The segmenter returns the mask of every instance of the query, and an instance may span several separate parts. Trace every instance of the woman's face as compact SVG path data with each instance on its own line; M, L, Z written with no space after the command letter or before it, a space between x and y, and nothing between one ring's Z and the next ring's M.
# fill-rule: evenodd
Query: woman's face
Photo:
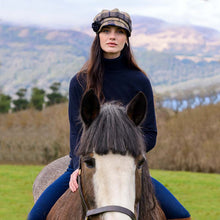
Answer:
M127 43L127 34L125 29L115 26L104 26L99 34L101 49L102 49L104 53L104 57L108 59L113 59L119 57L121 52L124 47L125 43Z

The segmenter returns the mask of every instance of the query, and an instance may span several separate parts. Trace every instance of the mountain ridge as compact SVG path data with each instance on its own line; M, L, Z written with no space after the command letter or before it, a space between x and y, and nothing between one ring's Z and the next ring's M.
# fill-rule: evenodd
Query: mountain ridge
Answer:
M21 87L30 88L34 86L45 88L54 81L58 81L62 83L63 92L67 92L69 80L82 66L88 58L89 54L89 50L94 34L90 28L83 26L83 30L75 29L60 29L44 28L25 26L19 26L0 22L0 59L1 63L0 70L0 87L3 92L11 94ZM131 42L137 60L140 65L151 77L153 85L160 87L167 87L190 80L214 77L220 74L220 32L209 28L193 26L187 27L170 24L162 20L148 17L142 17L138 16L133 19L134 30L132 35Z

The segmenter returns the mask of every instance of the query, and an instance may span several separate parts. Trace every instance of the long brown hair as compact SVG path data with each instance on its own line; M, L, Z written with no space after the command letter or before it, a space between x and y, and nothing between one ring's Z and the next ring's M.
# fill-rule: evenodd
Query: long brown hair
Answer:
M90 56L88 60L84 65L78 74L78 77L81 76L86 79L86 87L85 92L92 88L95 92L100 101L104 102L104 96L102 92L103 81L104 69L104 61L103 63L104 58L102 48L101 50L99 35L97 34L93 42L91 47ZM127 36L127 43L124 47L121 53L124 57L125 63L129 69L138 70L142 72L143 72L143 74L147 75L138 65L134 57L130 47L129 39Z

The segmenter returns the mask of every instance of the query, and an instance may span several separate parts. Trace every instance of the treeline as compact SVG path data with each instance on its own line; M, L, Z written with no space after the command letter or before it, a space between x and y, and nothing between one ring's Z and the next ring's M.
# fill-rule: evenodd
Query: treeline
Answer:
M16 93L17 99L13 100L11 96L1 93L0 94L0 113L16 112L30 108L33 108L40 111L44 108L52 105L62 103L68 101L67 95L62 95L60 91L61 83L55 82L49 87L51 91L50 93L46 93L44 89L40 89L36 87L32 88L30 100L26 99L27 93L27 89L23 88L19 89ZM213 85L205 88L195 88L192 90L181 90L171 93L167 92L162 94L155 94L156 108L165 108L172 109L176 113L177 113L185 109L196 108L194 107L210 104L217 104L220 100L220 93L217 85Z
M56 104L65 102L67 101L67 97L61 94L60 89L61 83L57 82L55 82L49 87L51 91L50 93L46 93L45 89L41 89L36 87L32 88L30 100L27 99L27 89L25 88L20 88L16 93L17 99L13 100L11 96L1 93L0 94L0 113L16 112L30 108L33 108L37 110L42 110L44 107L49 106Z
M176 113L177 113L184 110L185 109L189 109L194 108L200 106L211 104L215 104L219 102L220 100L220 95L219 86L217 85L213 85L208 87L195 88L192 90L181 90L174 92L168 92L161 94L157 94L156 97L156 104L157 108L166 108L171 109Z

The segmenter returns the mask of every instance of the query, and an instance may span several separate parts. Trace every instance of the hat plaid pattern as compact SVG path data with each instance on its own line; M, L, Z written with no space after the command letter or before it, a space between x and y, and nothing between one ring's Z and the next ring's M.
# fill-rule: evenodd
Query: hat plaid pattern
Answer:
M102 10L99 14L98 13L94 19L94 22L92 23L92 27L94 31L94 32L98 33L101 31L102 27L109 25L116 26L120 27L128 31L128 36L130 36L132 29L132 24L131 19L128 13L119 11L118 9L114 9L112 10Z

